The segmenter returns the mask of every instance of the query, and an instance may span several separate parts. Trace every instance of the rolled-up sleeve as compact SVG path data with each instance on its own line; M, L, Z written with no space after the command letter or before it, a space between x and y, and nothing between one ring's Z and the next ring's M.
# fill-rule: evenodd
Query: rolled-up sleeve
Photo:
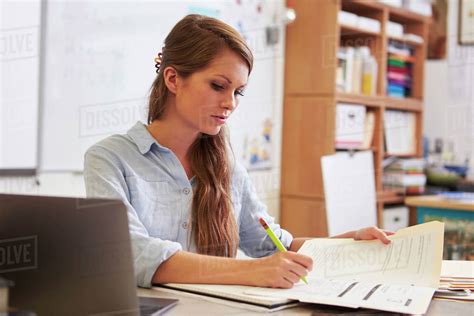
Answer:
M85 155L84 177L86 188L86 193L88 197L101 198L116 198L120 199L125 203L127 210L133 257L136 282L138 286L145 287L151 287L152 278L158 266L182 248L181 243L155 238L150 236L147 230L139 218L136 211L131 204L129 190L125 178L125 173L123 169L123 165L117 157L107 149L96 145L88 150Z
M239 218L239 227L240 249L247 255L253 257L263 257L274 253L278 250L259 222L259 218L264 218L269 226L287 249L289 248L293 240L293 236L287 231L283 229L275 221L273 217L268 214L266 205L262 203L257 194L254 186L246 170L242 166L238 172L241 174L241 200L242 204L241 211Z

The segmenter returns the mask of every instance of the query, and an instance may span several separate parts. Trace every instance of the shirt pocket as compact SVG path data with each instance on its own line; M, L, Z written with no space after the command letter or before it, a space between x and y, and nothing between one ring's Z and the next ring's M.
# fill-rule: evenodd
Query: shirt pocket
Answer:
M127 177L129 188L131 203L136 211L138 216L147 230L150 236L167 240L177 241L181 212L181 206L182 202L179 197L176 189L168 180L161 180L149 179L135 176Z

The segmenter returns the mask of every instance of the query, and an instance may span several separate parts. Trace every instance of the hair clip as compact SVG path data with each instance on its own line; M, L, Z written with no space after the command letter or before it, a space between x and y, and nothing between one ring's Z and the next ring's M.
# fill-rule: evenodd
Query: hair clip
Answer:
M162 61L162 54L160 51L157 56L154 60L155 62L156 73L158 74L159 72Z

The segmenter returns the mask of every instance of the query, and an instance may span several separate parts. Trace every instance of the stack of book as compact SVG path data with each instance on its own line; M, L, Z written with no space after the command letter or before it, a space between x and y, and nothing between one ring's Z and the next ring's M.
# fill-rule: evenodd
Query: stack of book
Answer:
M352 47L340 47L338 53L337 52L338 64L336 75L336 79L337 91L342 92L369 95L376 95L376 87L378 67L377 63L368 46Z
M435 297L453 300L474 301L474 294L471 292L474 291L474 261L443 260L439 288L435 293Z
M384 172L383 179L384 189L390 190L409 195L419 194L424 193L426 181L426 176L423 172L424 168L424 159L399 159L387 167Z
M413 56L413 49L404 44L401 44L395 41L390 41L388 48L387 89L387 95L391 97L398 97L402 98L411 96L413 78L412 77L412 65L415 60Z

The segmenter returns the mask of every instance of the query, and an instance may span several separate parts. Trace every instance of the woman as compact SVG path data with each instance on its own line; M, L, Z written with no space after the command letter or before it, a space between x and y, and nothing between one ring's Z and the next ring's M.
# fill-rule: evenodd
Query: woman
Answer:
M114 135L91 147L85 155L85 179L88 197L121 198L127 206L136 277L139 286L148 287L152 284L169 282L235 284L289 288L313 268L310 257L295 253L306 239L292 237L290 233L280 228L267 213L264 205L258 200L246 170L231 157L225 126L226 121L238 105L254 63L252 53L241 37L233 28L218 20L198 15L189 15L176 24L166 39L162 52L156 60L158 74L152 86L149 104L148 126L139 122L124 135ZM389 242L385 233L374 227L337 236L359 239L379 239L385 243ZM264 217L289 252L279 253L257 220ZM250 260L235 259L237 248L258 259Z

